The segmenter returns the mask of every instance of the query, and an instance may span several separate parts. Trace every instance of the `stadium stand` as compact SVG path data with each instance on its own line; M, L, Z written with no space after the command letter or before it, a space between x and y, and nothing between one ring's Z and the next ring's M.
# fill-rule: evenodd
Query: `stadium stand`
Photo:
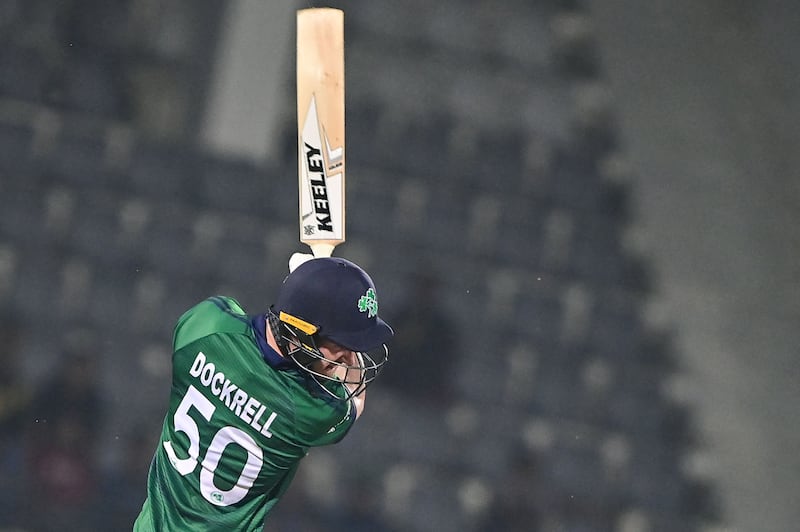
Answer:
M371 514L385 530L460 532L491 530L699 531L714 519L713 489L686 476L683 465L692 445L692 415L662 392L676 366L667 331L654 330L641 318L649 289L647 264L624 245L629 219L625 181L609 177L608 159L619 156L597 56L591 41L591 22L575 2L443 2L373 0L351 10L348 23L348 159L353 177L348 193L354 209L343 254L362 254L385 287L386 309L401 300L405 280L423 261L441 274L441 306L451 315L462 344L450 376L457 382L456 402L441 410L415 403L414 392L382 391L377 383L368 414L348 441L310 456L294 495L321 508L326 530L351 530L352 520L333 518L344 501L322 497L313 486L324 472L326 481L341 486L356 478L376 488ZM285 258L296 249L293 202L269 191L270 184L294 174L294 154L264 166L202 152L189 138L152 138L136 119L134 84L119 87L120 75L105 68L110 53L121 69L176 67L182 88L208 67L179 43L148 49L129 32L148 23L140 2L117 0L112 23L126 32L108 32L72 51L66 72L49 47L35 45L38 33L60 34L58 17L46 17L42 2L3 2L15 22L0 51L0 311L18 313L26 325L28 365L46 367L63 332L88 325L100 333L104 354L98 362L109 410L128 413L154 438L164 405L169 368L164 363L174 321L192 302L221 290L236 296L248 309L263 309L283 272ZM170 19L196 36L219 14L219 2L205 2L200 14L174 9ZM124 454L111 436L96 467L117 472ZM288 502L266 529L280 530L298 520ZM25 511L0 517L0 526L28 526ZM126 434L117 416L108 415L106 434ZM379 241L375 223L395 228ZM120 515L90 517L119 523ZM285 135L293 138L294 124L286 124Z

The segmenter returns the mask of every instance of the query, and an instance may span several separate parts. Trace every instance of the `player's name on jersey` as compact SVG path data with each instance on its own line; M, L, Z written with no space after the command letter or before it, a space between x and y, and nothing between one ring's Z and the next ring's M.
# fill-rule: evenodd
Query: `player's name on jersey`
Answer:
M268 408L227 378L221 371L217 371L213 362L208 361L206 355L199 351L189 370L189 374L194 377L215 396L221 400L234 414L267 438L273 437L269 429L277 416L277 412L272 412L264 419Z

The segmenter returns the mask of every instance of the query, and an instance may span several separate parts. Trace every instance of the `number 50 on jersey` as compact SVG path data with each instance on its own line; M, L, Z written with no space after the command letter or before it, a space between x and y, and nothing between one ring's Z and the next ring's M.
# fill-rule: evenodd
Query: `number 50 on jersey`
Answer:
M344 16L341 10L329 8L311 8L297 11L297 102L298 136L299 210L300 241L310 246L315 256L330 256L335 246L345 241L345 145L344 54Z

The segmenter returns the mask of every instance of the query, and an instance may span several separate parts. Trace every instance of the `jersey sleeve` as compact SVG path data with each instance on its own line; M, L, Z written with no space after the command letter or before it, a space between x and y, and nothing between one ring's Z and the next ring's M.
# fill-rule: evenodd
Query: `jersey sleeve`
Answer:
M246 313L235 299L223 296L213 296L199 303L184 313L179 319L175 327L173 339L173 348L176 352L186 345L211 334L222 332L237 332L246 326Z
M315 416L305 417L305 422L301 422L297 428L303 438L310 447L314 447L335 444L342 440L352 427L356 419L355 405L350 401L330 401L323 410L327 412L326 416Z

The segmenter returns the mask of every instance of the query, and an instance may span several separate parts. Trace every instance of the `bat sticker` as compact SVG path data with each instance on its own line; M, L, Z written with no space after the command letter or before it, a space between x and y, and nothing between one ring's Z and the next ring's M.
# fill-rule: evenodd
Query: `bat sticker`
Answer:
M301 169L300 211L304 236L314 239L343 239L342 215L343 197L343 147L331 147L328 139L319 123L315 98L312 94L308 112L301 132Z

